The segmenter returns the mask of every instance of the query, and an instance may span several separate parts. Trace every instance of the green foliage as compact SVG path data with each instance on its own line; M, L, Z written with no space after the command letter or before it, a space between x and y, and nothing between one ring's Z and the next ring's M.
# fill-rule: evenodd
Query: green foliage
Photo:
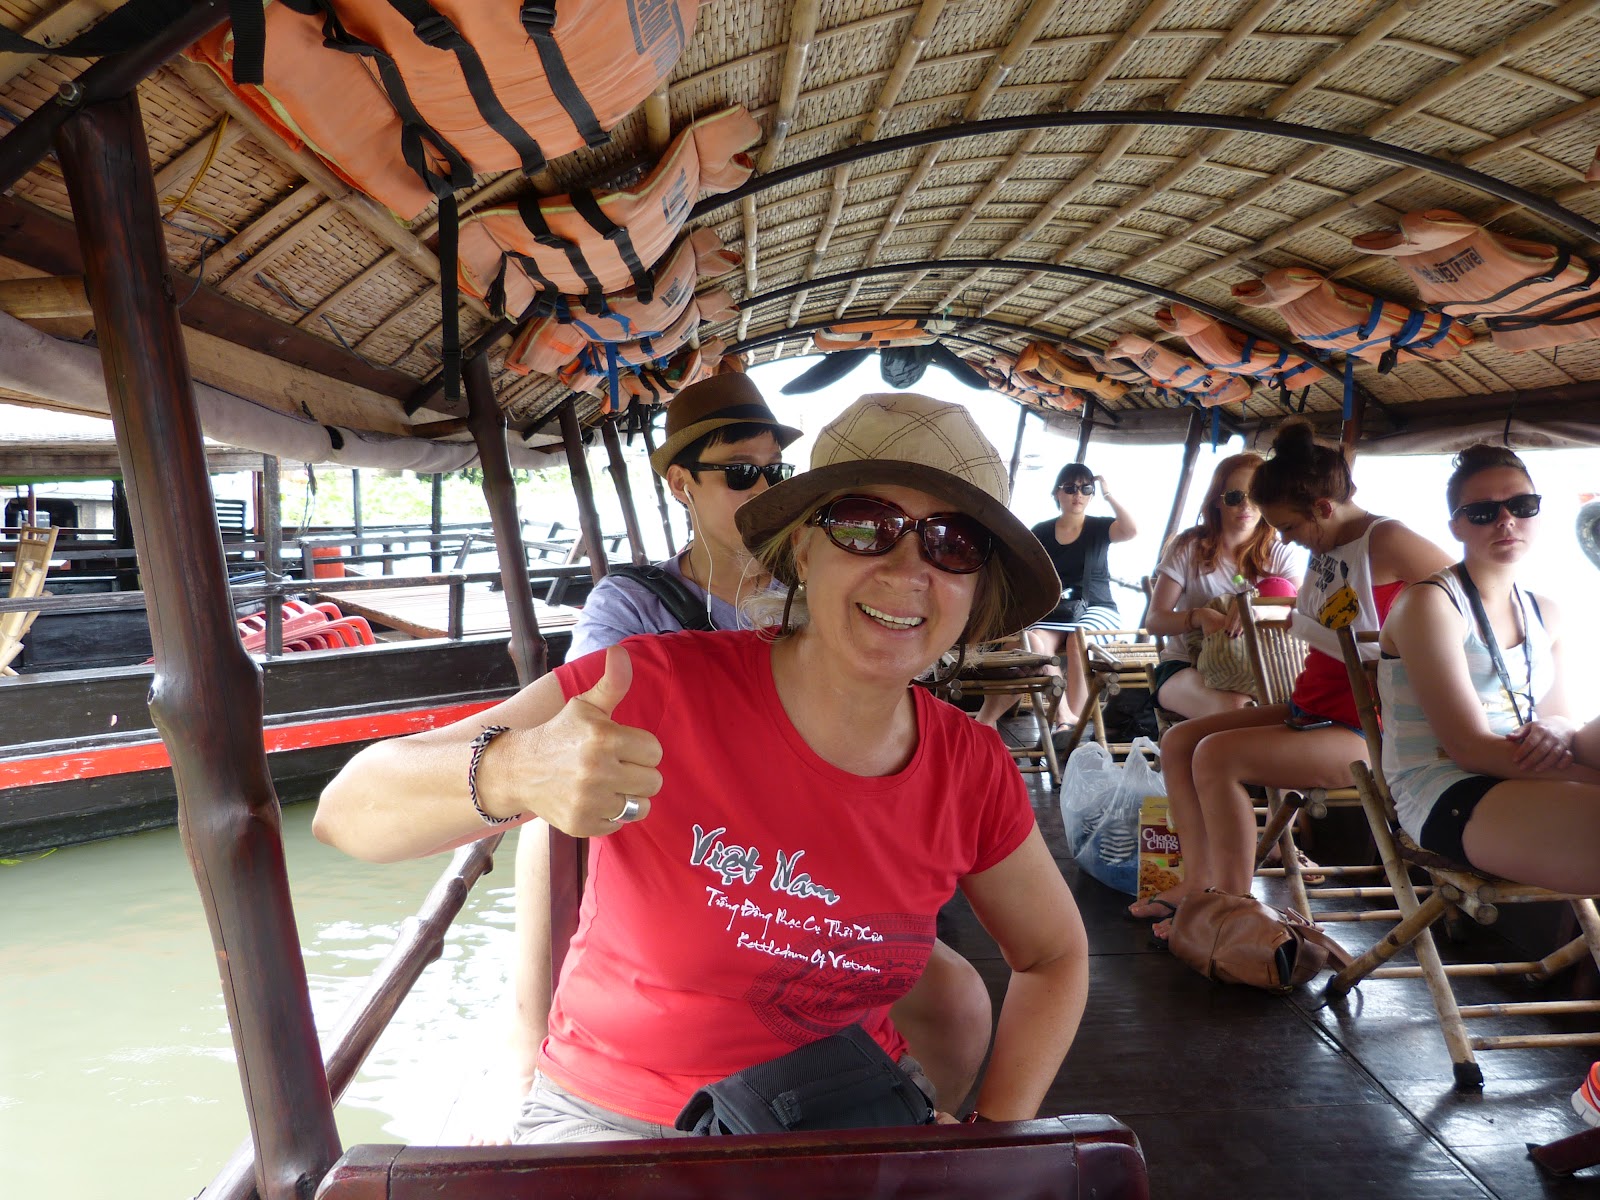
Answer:
M353 493L351 469L323 465L312 468L310 481L305 467L286 467L282 474L282 518L285 526L346 526L353 523ZM428 524L432 508L432 477L407 471L367 470L361 472L362 517L365 524ZM478 469L448 473L443 480L443 520L446 524L486 521L489 516ZM571 502L570 472L565 466L513 472L520 507L527 511L549 496L562 505Z

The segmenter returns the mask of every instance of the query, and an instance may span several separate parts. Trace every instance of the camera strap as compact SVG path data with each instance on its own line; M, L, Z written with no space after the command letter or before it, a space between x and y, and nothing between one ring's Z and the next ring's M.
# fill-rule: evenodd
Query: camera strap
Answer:
M1481 639L1488 651L1501 683L1508 697L1520 725L1531 723L1535 718L1533 695L1531 633L1520 589L1513 583L1512 596L1523 636L1522 647L1526 671L1526 690L1524 694L1528 703L1528 712L1525 718L1518 702L1518 693L1512 685L1505 662L1482 602L1481 596L1463 562L1452 567L1466 596Z

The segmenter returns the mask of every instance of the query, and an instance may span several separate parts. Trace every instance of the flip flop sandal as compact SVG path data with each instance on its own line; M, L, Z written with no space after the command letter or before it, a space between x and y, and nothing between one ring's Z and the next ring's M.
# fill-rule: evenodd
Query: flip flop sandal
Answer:
M1176 904L1158 897L1153 897L1137 902L1137 905L1156 906L1166 910L1166 916L1148 913L1143 914L1133 913L1131 905L1126 911L1130 918L1139 921L1157 921L1164 920L1176 915L1178 908Z
M1297 862L1300 868L1302 883L1311 886L1327 883L1327 875L1322 872L1319 865L1312 860L1302 851L1297 848L1296 853Z

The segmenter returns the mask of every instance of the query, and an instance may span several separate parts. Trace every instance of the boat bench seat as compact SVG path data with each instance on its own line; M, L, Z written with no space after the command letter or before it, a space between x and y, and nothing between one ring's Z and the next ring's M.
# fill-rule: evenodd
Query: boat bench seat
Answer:
M1070 1200L1092 1195L1101 1200L1145 1200L1149 1193L1143 1157L1133 1131L1109 1116L1084 1115L1005 1123L843 1131L751 1137L719 1137L543 1146L442 1148L366 1145L351 1147L326 1175L317 1193L318 1200L376 1200L380 1197L497 1200L528 1196L595 1197L627 1194L694 1197L698 1200L815 1200L819 1197L895 1197L901 1200L971 1197L1028 1197L1032 1200Z

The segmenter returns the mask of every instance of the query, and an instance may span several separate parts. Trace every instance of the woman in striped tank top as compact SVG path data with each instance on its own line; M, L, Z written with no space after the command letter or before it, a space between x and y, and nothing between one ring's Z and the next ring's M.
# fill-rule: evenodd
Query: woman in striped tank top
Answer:
M1378 630L1401 588L1446 566L1448 555L1398 521L1373 515L1354 503L1355 486L1343 454L1314 441L1309 423L1291 420L1275 436L1272 456L1257 469L1250 486L1250 499L1284 540L1307 547L1312 556L1297 598L1293 629L1311 646L1289 704L1251 707L1180 722L1161 739L1163 774L1183 847L1185 879L1176 887L1128 910L1136 918L1168 917L1186 896L1210 887L1241 894L1250 891L1257 831L1248 785L1303 788L1349 786L1349 762L1365 757L1365 747L1334 630L1347 625L1359 630ZM1167 920L1155 926L1156 937L1167 936Z
M1447 490L1452 532L1463 545L1464 560L1413 587L1397 602L1380 640L1379 684L1385 719L1384 768L1403 828L1422 846L1503 878L1578 894L1600 894L1600 720L1578 728L1563 688L1560 614L1553 602L1517 586L1517 568L1538 532L1540 499L1522 460L1503 446L1475 445L1459 453Z

